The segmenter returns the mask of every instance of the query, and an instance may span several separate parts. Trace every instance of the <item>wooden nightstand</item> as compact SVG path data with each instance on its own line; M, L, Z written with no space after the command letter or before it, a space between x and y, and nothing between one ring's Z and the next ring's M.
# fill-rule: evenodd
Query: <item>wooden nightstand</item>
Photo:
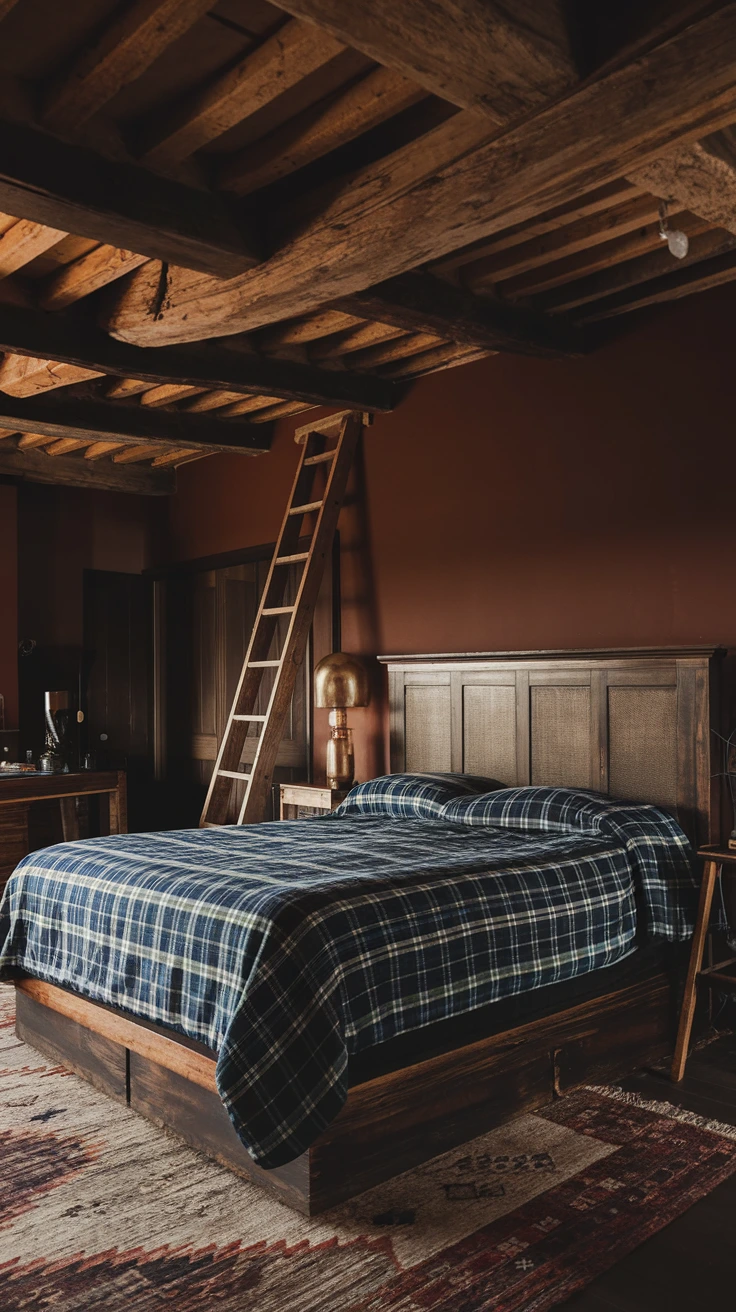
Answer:
M347 790L333 790L326 786L304 783L291 784L283 783L279 785L280 807L280 820L289 820L305 818L333 811L347 795Z
M736 992L736 957L731 957L705 970L701 969L706 939L709 931L713 895L724 865L736 866L736 850L715 846L700 848L698 855L704 862L699 907L693 936L690 960L681 1012L675 1052L671 1073L672 1080L677 1083L684 1077L697 998L698 985L732 993Z

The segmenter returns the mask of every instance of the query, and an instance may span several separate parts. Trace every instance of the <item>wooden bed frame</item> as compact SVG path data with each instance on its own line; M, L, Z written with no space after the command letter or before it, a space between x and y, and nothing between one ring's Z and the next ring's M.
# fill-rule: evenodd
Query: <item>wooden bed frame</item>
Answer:
M413 1054L406 1064L354 1080L342 1112L308 1151L287 1166L266 1172L254 1164L237 1137L215 1090L215 1055L202 1045L31 977L17 981L17 1035L210 1156L305 1214L315 1214L588 1081L617 1078L671 1051L676 1021L677 986L670 973L659 970L643 979L512 1028ZM509 784L537 783L587 787L672 808L696 843L717 841L719 808L712 730L718 723L724 653L702 649L383 658L389 669L392 770L460 770L491 775Z

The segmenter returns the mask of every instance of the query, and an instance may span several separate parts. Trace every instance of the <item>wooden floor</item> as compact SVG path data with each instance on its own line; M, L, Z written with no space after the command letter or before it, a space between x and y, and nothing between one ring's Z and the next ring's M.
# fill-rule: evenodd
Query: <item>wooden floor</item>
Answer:
M577 1295L560 1306L560 1312L692 1312L706 1300L710 1306L732 1306L736 1297L736 1174ZM667 1100L712 1119L736 1126L736 1040L731 1037L721 1039L691 1058L683 1085L674 1088L666 1079L651 1075L636 1076L625 1082L625 1087L648 1098Z

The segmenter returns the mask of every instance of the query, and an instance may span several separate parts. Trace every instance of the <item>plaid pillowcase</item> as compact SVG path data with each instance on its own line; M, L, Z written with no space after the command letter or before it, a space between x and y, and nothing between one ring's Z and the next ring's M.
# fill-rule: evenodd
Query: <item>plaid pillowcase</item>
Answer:
M603 841L612 841L627 852L644 905L644 923L649 934L685 938L692 930L698 881L694 854L688 839L674 818L653 805L623 802L592 791L530 786L503 790L479 796L456 798L443 808L441 819L454 822L541 833L582 834Z
M442 818L444 808L454 799L480 793L487 797L492 789L503 789L504 785L493 779L460 773L442 773L422 774L398 773L382 776L355 786L331 815L335 817L350 814L368 814L401 817Z

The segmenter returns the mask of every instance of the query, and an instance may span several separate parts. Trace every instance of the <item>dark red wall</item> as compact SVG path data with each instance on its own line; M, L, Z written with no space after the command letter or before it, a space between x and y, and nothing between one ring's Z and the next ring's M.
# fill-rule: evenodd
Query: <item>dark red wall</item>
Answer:
M736 645L734 582L736 563L736 440L736 288L728 286L616 326L617 337L584 359L554 362L499 356L424 379L393 415L379 417L364 442L364 462L341 520L343 548L343 647L359 652L468 651L722 642ZM291 437L294 424L281 424L273 452L265 458L217 457L183 467L170 511L172 558L195 557L272 539L276 535L297 453ZM364 775L382 767L383 720L379 708L352 715L359 738L359 770Z
M18 689L17 666L18 618L17 579L17 500L15 487L8 485L0 485L0 690L5 700L5 724L8 729L16 729L18 722Z

